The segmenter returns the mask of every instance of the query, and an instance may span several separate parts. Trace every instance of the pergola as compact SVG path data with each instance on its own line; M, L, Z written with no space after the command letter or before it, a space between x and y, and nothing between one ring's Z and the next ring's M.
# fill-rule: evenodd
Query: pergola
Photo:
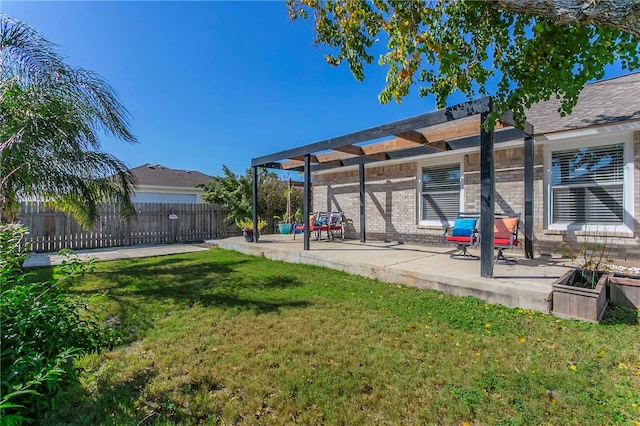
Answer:
M520 129L516 128L513 114L509 112L502 114L491 131L485 131L483 125L492 111L492 97L485 97L435 111L330 139L255 158L251 162L253 181L253 235L257 235L257 171L259 167L284 170L302 171L304 175L304 194L303 198L304 220L304 250L310 250L310 231L309 216L311 209L311 171L358 165L359 171L360 220L360 241L366 242L365 213L365 164L420 156L480 145L480 227L482 234L480 241L481 277L492 277L494 262L494 236L495 194L494 143L524 138L524 218L525 254L527 258L533 258L533 126L526 121ZM469 117L479 116L480 120L470 120Z

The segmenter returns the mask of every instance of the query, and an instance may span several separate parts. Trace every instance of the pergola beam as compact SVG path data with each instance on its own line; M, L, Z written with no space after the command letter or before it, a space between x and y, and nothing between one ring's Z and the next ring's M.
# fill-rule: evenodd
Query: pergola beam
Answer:
M350 145L382 138L431 126L444 123L489 111L490 105L490 97L482 98L402 120L334 138L260 157L252 159L252 166L264 166L265 164L306 155L312 153L322 152ZM447 138L439 138L442 140Z
M363 149L361 147L352 145L345 145L347 146L337 147L336 146L335 151L338 151L344 153L353 155L358 156L364 155Z
M291 160L298 161L303 163L305 161L306 155L301 155L303 156L292 157ZM310 162L314 163L318 163L319 161L316 155L310 154L309 153L309 158Z
M518 125L516 121L512 111L507 111L502 113L498 121L504 125L514 127L524 132L528 136L534 136L534 129L532 124L525 120L522 126Z
M479 120L475 119L470 121L460 124L442 129L425 132L425 137L429 144L446 140L459 138L477 134L480 126Z
M423 145L427 143L427 140L423 134L417 131L411 130L413 131L409 131L400 133L394 135L399 139L417 144L421 144Z
M369 145L363 146L362 148L366 155L369 156L380 153L402 149L411 148L418 146L413 142L407 140L403 138L398 138L376 143Z

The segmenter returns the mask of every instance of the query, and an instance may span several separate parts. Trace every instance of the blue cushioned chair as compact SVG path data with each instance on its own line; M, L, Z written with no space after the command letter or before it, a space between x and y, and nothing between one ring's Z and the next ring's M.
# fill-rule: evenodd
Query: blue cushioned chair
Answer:
M458 218L455 219L452 227L444 227L443 242L456 244L459 251L450 255L451 257L458 256L477 258L477 256L471 255L467 249L469 246L478 244L479 240L478 236L477 223L479 215L475 213L464 213L460 212Z

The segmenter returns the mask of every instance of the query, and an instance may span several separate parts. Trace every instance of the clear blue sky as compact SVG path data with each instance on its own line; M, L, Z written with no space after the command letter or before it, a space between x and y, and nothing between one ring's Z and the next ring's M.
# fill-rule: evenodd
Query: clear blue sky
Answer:
M212 175L221 175L223 163L236 173L243 173L252 158L364 129L433 110L434 98L419 98L416 89L401 103L378 104L377 96L384 84L386 69L373 64L366 70L364 83L357 82L345 65L334 68L323 62L325 52L313 46L313 32L309 22L289 22L284 1L225 2L73 1L0 1L0 11L31 25L49 40L57 44L69 64L97 72L113 86L131 115L131 129L140 142L134 145L104 138L102 148L133 167L146 163L159 164L172 168L197 170ZM619 68L613 66L608 76L621 75ZM451 104L465 100L459 97L450 99Z

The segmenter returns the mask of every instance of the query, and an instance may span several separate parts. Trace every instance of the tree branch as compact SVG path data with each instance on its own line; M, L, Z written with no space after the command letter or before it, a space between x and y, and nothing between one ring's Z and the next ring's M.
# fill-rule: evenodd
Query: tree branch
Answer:
M520 13L544 17L559 25L573 24L578 25L588 25L603 26L619 30L631 35L636 40L640 40L640 0L489 0L491 7L511 13Z

